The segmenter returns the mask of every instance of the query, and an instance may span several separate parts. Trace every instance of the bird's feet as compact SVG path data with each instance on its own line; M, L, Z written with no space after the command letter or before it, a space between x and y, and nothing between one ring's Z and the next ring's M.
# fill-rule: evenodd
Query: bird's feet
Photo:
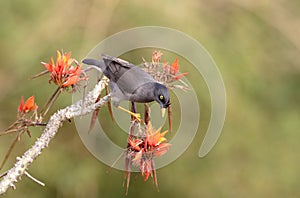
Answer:
M131 115L137 120L139 121L137 122L141 122L142 121L141 117L139 113L135 113L131 112L130 115Z
M119 109L125 112L126 112L132 116L137 120L140 122L142 122L142 121L141 117L139 113L134 113L128 110L123 108L124 107L118 106L118 110Z

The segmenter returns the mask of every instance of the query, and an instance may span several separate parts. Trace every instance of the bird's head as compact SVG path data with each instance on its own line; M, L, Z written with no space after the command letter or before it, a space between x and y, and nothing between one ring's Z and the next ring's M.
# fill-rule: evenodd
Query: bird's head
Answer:
M158 102L161 108L162 112L162 116L164 117L165 109L169 107L170 103L170 97L168 89L166 86L159 83L156 83L155 87L154 92L155 101Z

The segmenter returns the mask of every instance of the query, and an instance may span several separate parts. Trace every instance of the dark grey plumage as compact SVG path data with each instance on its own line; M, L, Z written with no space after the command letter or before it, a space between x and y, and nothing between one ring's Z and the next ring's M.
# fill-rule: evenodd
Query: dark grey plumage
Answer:
M159 103L161 108L167 108L170 104L170 97L169 92L166 86L155 81L153 77L140 68L124 60L118 58L103 54L102 56L103 60L88 59L84 59L82 62L86 64L98 67L103 73L106 76L110 79L110 85L112 97L113 102L115 106L119 106L120 101L125 100L142 103L146 103L150 102L155 101Z

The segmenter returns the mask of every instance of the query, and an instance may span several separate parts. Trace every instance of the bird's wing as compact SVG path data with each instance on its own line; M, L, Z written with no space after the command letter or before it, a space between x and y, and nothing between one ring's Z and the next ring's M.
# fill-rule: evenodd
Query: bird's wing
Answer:
M130 68L134 67L136 66L132 64L127 61L126 61L122 59L111 56L106 54L102 54L102 56L101 54L102 58L106 64L107 65L111 65L109 64L114 63L121 66L122 67L129 69Z
M82 62L90 65L94 65L100 68L104 74L106 76L110 79L111 85L110 83L113 99L116 105L122 100L128 100L131 98L135 100L140 101L144 100L138 93L144 92L148 92L151 87L148 86L156 82L151 75L147 73L139 67L132 64L124 60L108 55L102 54L103 61L96 60L92 59L86 59ZM142 94L144 98L147 95Z
M129 94L133 93L137 88L144 84L151 82L155 82L155 81L152 76L147 73L139 67L128 62L124 60L114 57L108 55L102 54L102 57L104 61L107 66L106 71L107 69L107 77L112 81L116 82L116 83L122 92Z
M155 81L151 76L140 68L138 67L134 67L130 69L129 69L120 76L116 82L116 83L121 90L125 93L130 95L134 93L136 89L143 86L144 85L150 83L154 83Z

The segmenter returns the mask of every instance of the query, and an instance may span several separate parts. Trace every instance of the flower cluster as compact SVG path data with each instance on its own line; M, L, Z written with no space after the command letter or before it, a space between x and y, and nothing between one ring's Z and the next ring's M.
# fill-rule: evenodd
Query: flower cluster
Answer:
M127 189L129 185L130 175L128 171L130 165L132 164L139 167L139 169L144 177L144 180L147 181L150 175L152 176L155 184L158 188L158 186L155 167L153 159L155 157L159 157L163 155L168 151L171 144L167 143L167 139L165 137L167 131L161 132L161 128L155 131L150 122L149 122L146 127L145 131L145 135L141 137L130 135L128 139L127 152L125 161L126 163L125 165L127 169Z
M24 102L24 98L22 95L20 102L20 103L17 109L18 110L17 115L17 120L12 124L5 130L0 132L0 136L13 133L17 133L17 135L13 141L0 165L0 170L2 169L17 142L24 133L27 133L29 137L31 137L29 129L29 127L34 126L43 126L45 125L41 123L42 119L41 117L38 117L37 112L38 107L35 103L34 98L34 96L29 97L26 101L27 102Z
M168 64L165 59L163 62L164 63L160 63L161 58L163 54L161 53L163 52L157 51L155 50L152 54L152 63L147 63L144 59L142 67L148 73L156 80L161 83L166 85L171 88L180 88L185 89L188 87L183 81L179 81L184 85L173 85L172 83L179 80L183 77L187 75L189 73L180 73L179 70L180 67L178 58L176 58L174 62L170 64Z
M29 127L37 127L44 126L47 124L42 122L46 114L57 98L62 91L70 87L74 89L79 82L88 79L81 67L76 60L71 58L71 52L67 53L57 51L56 62L52 57L49 63L42 62L46 69L46 70L32 77L35 78L50 72L50 78L49 82L55 83L58 87L46 103L41 109L38 115L37 111L38 107L35 103L34 96L29 97L24 103L24 98L22 95L19 107L18 105L17 119L14 123L5 130L0 132L0 136L13 133L17 133L16 137L13 141L4 159L0 165L0 171L2 167L3 167L16 143L21 137L26 132L30 138L30 135Z
M55 63L53 58L51 58L49 63L41 62L45 67L50 74L50 78L49 82L53 82L58 86L64 88L75 85L79 82L87 79L87 77L85 76L83 71L78 63L78 62L73 59L71 59L71 52L67 53L57 51L57 56L56 61ZM75 66L71 65L75 62Z

